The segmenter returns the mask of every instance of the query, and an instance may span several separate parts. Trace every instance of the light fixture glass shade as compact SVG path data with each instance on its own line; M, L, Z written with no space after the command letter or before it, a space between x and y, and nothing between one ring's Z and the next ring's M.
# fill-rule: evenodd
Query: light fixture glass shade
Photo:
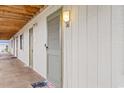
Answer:
M70 15L69 11L64 11L63 14L63 18L64 22L69 22L70 19Z

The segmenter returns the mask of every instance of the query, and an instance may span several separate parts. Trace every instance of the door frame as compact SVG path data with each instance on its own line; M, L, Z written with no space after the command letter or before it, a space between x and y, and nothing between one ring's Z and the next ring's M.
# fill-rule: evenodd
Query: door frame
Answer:
M16 52L15 54L16 48L16 40L14 36L13 41L13 55L16 56Z
M59 26L60 30L59 28L60 32L60 37L59 35L60 41L60 46L61 48L60 47L61 51L61 87L63 87L64 71L64 66L63 62L64 64L63 57L63 43L64 45L63 40L64 42L63 38L64 40L63 35L63 28L62 30L63 26L62 15L63 8L61 7L55 11L47 16L46 24L48 22L48 18L51 16L57 14L55 13L60 13L60 28ZM47 71L46 75L48 78L48 65L49 67L48 61L48 57L47 48L46 50L46 61L47 65L46 66L47 70L46 73ZM48 45L48 24L47 27L47 38L45 46Z
M33 68L33 48L34 48L33 45L34 41L33 43L33 27L29 28L29 67ZM31 62L32 65L30 65L30 59L31 61L30 54L32 52L32 64ZM32 40L31 42L30 39L30 35L32 29ZM31 50L30 47L31 49L30 44L32 42L32 51Z
M18 57L18 35L15 39L16 43L16 57Z

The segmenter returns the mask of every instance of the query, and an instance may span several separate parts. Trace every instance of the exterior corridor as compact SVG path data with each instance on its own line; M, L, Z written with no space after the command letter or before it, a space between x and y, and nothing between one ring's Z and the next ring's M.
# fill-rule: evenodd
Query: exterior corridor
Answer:
M31 83L38 81L42 81L42 77L44 77L46 81L51 82L55 87L70 88L113 88L124 87L124 6L113 6L109 5L105 6L101 5L97 5L93 6L89 5L83 5L77 6L69 5L65 6L65 5L31 6L6 6L1 6L0 9L8 11L8 10L14 15L18 15L15 20L11 15L12 20L8 19L8 13L6 13L7 20L0 20L1 26L0 40L8 40L8 52L17 57L19 59L11 58L11 55L5 54L1 54L0 67L0 87L31 87ZM29 20L24 23L18 20ZM31 14L26 10L32 10ZM32 15L31 17L27 17L24 15ZM27 66L33 67L33 70L28 67ZM23 11L19 10L22 9Z
M25 64L15 57L7 53L0 53L0 88L30 88L32 87L31 84L40 80L40 81L43 80L44 80L40 75L33 70L32 69L32 68L27 67Z

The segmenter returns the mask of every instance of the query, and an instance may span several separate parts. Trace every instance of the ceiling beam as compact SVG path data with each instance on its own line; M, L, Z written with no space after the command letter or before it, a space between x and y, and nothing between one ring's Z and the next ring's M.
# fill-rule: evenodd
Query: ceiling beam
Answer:
M10 30L10 32L14 30L18 31L20 28L21 27L12 26L8 27L10 26L1 26L0 24L0 31L4 31L2 32Z
M14 33L18 31L16 30L10 30L12 31L8 30L0 30L0 34L4 34L13 33L14 31Z
M27 20L19 20L12 18L14 19L4 17L0 17L0 22L3 21L8 21L6 20L13 22L11 23L16 22L27 22Z
M21 20L28 21L29 19L18 17L11 16L5 15L0 15L0 18L5 18L10 19Z
M17 14L12 13L4 11L0 11L0 16L3 17L11 18L18 19L22 19L23 20L28 19L28 20L32 18L32 16L25 15Z
M43 8L45 5L27 5L31 7L37 8L40 9L38 8Z
M12 7L10 6L12 5L8 6L0 5L0 11L3 11L4 13L4 11L12 13L25 15L32 16L36 13L34 13L30 12L24 9L19 9Z
M44 5L10 5L12 6L7 6L11 8L11 7L16 9L25 10L31 13L35 13L37 11L41 8L44 8Z
M14 22L16 23L12 22L14 23L10 22L2 21L1 23L0 21L0 26L12 26L13 28L13 26L17 27L21 27L25 25L26 23L27 22L22 22L18 23L20 22Z
M13 35L11 33L3 34L0 33L0 40L7 40Z

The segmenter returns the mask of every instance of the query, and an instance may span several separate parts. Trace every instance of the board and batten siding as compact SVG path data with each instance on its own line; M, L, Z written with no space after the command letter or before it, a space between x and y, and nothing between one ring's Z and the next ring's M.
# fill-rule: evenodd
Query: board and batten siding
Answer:
M120 5L116 6L112 6L112 17L113 21L112 22L112 79L113 77L112 81L113 81L112 83L113 87L124 87L124 6L119 6Z
M70 27L68 28L65 27L65 23L63 21L63 32L62 30L63 36L63 52L62 50L63 56L63 87L79 87L83 88L88 87L105 87L103 88L110 87L124 87L124 6L95 6L97 5L88 6L84 5L76 6L66 5L68 6L49 6L42 12L35 17L18 32L14 37L18 36L19 37L23 32L24 38L24 49L22 50L18 49L18 58L20 59L28 65L29 63L29 30L33 25L33 24L37 23L37 24L34 28L34 54L33 58L34 64L34 69L42 75L42 76L47 77L47 68L46 53L46 49L44 45L47 41L47 20L46 20L49 15L62 7L63 7L63 11L68 10L70 11Z
M68 10L71 12L71 23L70 21L71 25L68 29L64 25L64 30L63 32L65 36L64 37L64 81L65 87L124 87L124 74L123 76L124 70L124 41L124 20L123 22L124 16L124 6L96 6L92 5L94 6L64 6L64 7L63 11Z

